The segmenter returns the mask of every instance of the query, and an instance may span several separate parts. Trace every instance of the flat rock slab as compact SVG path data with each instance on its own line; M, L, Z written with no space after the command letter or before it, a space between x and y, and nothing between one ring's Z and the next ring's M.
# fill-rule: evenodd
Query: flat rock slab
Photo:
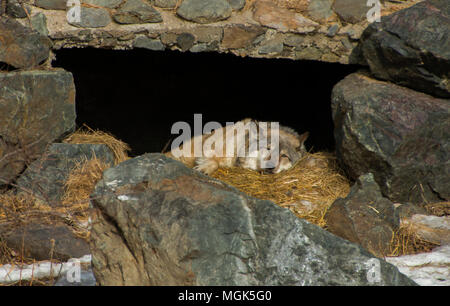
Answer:
M409 202L413 203L436 202L450 199L450 162L449 158L450 146L450 100L440 99L390 83L372 79L361 73L348 76L334 87L332 94L332 107L337 156L341 164L350 176L355 179L366 173L372 172L384 195L393 201L401 203Z
M49 205L54 206L58 206L58 201L60 201L65 191L64 187L67 178L76 165L80 163L95 157L104 162L112 166L114 163L114 154L106 145L100 144L77 144L55 143L48 148L41 158L33 162L17 180L17 185L21 188L31 191L42 199L46 199Z
M55 259L65 261L71 258L78 258L90 253L88 242L74 235L67 225L50 225L33 223L14 230L7 233L0 233L7 245L19 254L24 254L25 257L32 258L36 260L44 260ZM53 246L52 239L55 241Z
M288 210L280 207L271 202L252 198L219 181L203 175L176 161L159 154L147 154L131 159L105 171L93 194L93 208L91 238L92 263L95 277L100 285L371 285L414 285L414 283L385 261L375 258L359 246L338 237L318 227L298 218Z
M49 39L38 32L24 26L14 19L6 17L2 17L0 20L0 61L16 68L29 68L34 67L47 60L52 43Z
M450 98L450 2L446 0L426 0L411 7L394 13L381 19L381 22L375 22L369 25L362 35L359 47L366 62L374 75L378 78L391 81L398 84L439 97Z
M46 71L40 70L29 71L4 73L0 73L0 185L5 184L16 178L24 169L25 165L36 159L44 152L47 145L63 137L75 129L75 89L72 74L63 70Z
M253 4L253 18L262 25L275 29L281 32L288 32L305 33L312 32L319 24L305 17L300 14L278 6L273 1L265 0L257 1Z
M130 24L153 23L158 23L163 21L160 13L149 4L141 0L127 0L124 4L117 9L116 13L114 13L113 17L116 22L122 24Z
M177 14L181 17L187 20L192 21L199 23L211 23L219 21L224 20L230 17L232 12L232 8L227 0L184 0L183 1L177 10Z

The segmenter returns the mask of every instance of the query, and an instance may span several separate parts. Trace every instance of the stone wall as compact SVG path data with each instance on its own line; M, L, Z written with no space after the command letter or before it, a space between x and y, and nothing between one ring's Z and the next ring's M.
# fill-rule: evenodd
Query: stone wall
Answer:
M163 50L167 49L196 52L214 51L219 52L228 52L241 56L272 58L286 58L304 60L317 60L329 62L349 63L349 58L368 22L366 16L370 8L364 0L182 0L82 0L78 16L76 7L69 9L66 5L66 0L39 0L20 6L16 0L7 0L6 14L15 18L25 25L31 24L34 29L51 38L55 50L62 48L87 47L118 49L144 48L152 50ZM398 4L387 2L380 8L383 15L411 5L418 0L409 0ZM79 3L79 0L73 0L68 3Z

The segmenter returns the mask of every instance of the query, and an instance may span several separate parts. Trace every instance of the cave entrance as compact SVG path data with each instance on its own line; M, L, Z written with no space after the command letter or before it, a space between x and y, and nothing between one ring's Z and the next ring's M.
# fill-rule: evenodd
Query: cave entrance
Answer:
M177 135L171 135L171 126L178 121L186 121L193 127L195 113L202 114L203 122L216 121L224 126L226 122L235 122L248 117L263 121L275 121L292 128L301 133L309 130L310 136L306 143L307 150L317 151L334 151L333 124L331 115L330 98L332 89L335 84L349 74L357 70L355 66L309 61L297 61L281 59L267 59L241 58L230 54L204 53L199 54L187 52L166 51L162 52L145 50L118 51L86 48L87 49L64 49L57 51L53 66L63 68L73 73L76 89L77 126L87 125L92 128L109 132L129 144L132 149L131 156L140 155L147 152L161 152L171 138Z

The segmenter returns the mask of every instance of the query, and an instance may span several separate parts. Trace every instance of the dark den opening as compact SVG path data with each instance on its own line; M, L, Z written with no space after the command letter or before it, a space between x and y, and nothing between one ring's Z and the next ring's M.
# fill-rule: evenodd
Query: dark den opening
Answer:
M355 66L309 61L296 61L281 59L265 59L243 58L232 55L213 53L184 53L172 51L161 52L145 50L119 51L92 49L65 49L56 52L56 60L52 63L57 67L61 67L73 73L76 87L77 119L77 126L85 124L92 128L110 132L131 146L133 156L149 152L161 152L166 144L178 135L171 135L171 126L178 121L187 121L193 127L194 113L203 114L203 125L210 121L217 121L223 125L227 122L235 122L248 117L263 121L275 121L292 128L301 133L309 130L310 136L306 143L307 150L334 150L333 125L331 116L330 97L333 86L349 74L357 70Z

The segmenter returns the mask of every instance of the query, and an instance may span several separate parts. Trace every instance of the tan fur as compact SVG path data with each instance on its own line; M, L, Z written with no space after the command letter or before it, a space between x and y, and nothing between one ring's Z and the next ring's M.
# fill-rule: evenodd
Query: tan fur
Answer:
M232 144L226 142L226 127L219 128L222 132L224 146L222 151L218 151L220 149L215 147L211 157L205 157L202 147L203 157L194 157L194 144L196 139L201 139L202 144L215 135L216 131L210 134L199 135L192 138L179 147L182 151L185 145L190 147L190 157L182 156L176 159L172 151L165 153L168 157L179 160L188 166L206 174L210 174L220 167L230 167L237 166L257 170L262 170L259 164L259 157L238 157L237 152L248 152L249 148L249 133L245 129L245 140L244 147L237 147L238 143L234 140L234 151L235 153L233 157L226 157L226 148ZM277 173L291 167L306 151L303 144L308 136L308 132L299 136L295 131L287 127L280 126L279 133L279 147L280 157L277 163L274 167L273 171ZM239 122L245 124L251 122L255 123L257 130L261 128L257 121L248 118ZM266 134L269 142L270 138L270 129L261 131Z

